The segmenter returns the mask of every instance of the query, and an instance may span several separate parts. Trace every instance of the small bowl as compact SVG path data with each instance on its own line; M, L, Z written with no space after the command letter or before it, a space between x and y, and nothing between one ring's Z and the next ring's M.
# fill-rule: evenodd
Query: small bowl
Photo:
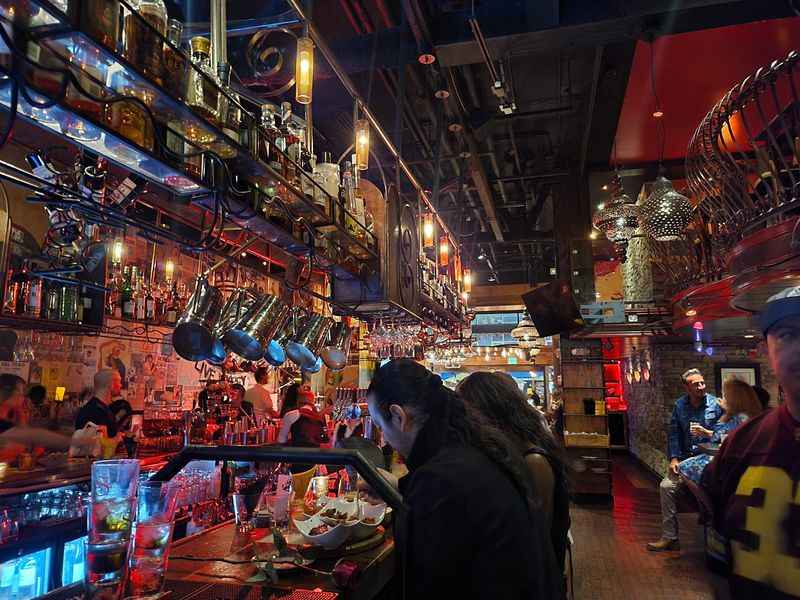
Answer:
M330 498L323 509L318 514L323 522L332 526L337 526L352 527L358 522L357 517L358 506L356 502L349 502L339 497L335 498ZM325 513L333 509L341 514L347 515L348 519L344 521L326 515Z
M373 535L377 529L383 522L389 510L385 504L379 504L375 505L364 502L362 505L362 518L352 529L351 538L357 541L367 539ZM365 522L366 518L372 522Z
M306 543L322 547L326 549L333 549L339 547L349 538L352 528L341 525L333 526L324 523L320 515L316 515L304 520L292 520ZM311 530L321 525L325 525L329 529L323 533L315 535L311 535Z

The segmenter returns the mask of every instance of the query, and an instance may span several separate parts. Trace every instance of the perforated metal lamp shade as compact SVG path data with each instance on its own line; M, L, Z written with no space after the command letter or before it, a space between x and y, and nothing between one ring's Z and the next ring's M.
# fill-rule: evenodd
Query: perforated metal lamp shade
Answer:
M657 241L673 241L681 239L685 230L691 219L694 208L690 200L685 196L676 191L669 180L660 175L655 181L652 192L640 207L641 226L644 232L650 237Z
M527 315L521 319L518 324L511 332L512 337L519 340L526 339L531 339L538 338L539 334L531 319Z
M602 232L611 242L618 243L628 242L634 236L639 224L639 212L632 199L626 194L620 190L603 209L597 211L593 218L593 225Z

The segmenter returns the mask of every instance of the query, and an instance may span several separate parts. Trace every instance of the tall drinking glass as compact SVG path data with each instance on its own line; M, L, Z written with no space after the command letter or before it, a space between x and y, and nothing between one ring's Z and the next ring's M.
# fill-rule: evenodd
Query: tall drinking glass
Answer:
M87 559L86 580L89 597L98 600L115 600L119 598L124 586L127 558L130 541L139 471L139 462L135 460L96 461L92 466L92 487L88 514Z
M170 482L146 481L139 485L133 543L130 554L129 565L128 590L129 596L136 597L159 594L163 589L168 562L169 550L173 530L177 496L177 487Z

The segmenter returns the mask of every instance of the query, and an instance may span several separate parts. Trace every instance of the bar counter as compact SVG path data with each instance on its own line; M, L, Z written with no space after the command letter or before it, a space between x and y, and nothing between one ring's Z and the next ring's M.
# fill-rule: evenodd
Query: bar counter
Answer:
M51 467L38 466L29 470L21 470L8 468L0 474L0 497L4 496L27 493L90 481L92 459L79 458L81 459L72 459ZM142 470L150 471L155 470L165 463L175 453L165 453L139 459Z
M248 554L232 556L230 551L235 531L234 523L225 523L194 536L177 541L171 548L166 588L176 592L175 600L190 596L190 591L185 584L231 584L260 587L265 583L247 582L258 571L253 563L232 564L221 559L242 561ZM271 590L280 595L299 589L308 590L319 590L338 593L340 598L351 600L368 600L391 597L387 587L395 572L394 542L390 527L385 536L378 544L361 552L349 553L343 557L358 563L362 574L352 590L338 589L332 577L319 571L332 572L339 557L320 558L308 566L315 571L301 568L279 572L279 583L270 585ZM267 530L254 530L255 539L268 534ZM193 593L198 588L191 586Z

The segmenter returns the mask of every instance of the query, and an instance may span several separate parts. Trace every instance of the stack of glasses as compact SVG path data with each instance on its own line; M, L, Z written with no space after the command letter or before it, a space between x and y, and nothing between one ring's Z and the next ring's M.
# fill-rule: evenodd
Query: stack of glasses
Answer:
M167 482L139 481L139 462L135 460L109 460L95 462L92 466L92 486L88 524L86 581L87 597L93 600L118 600L123 597L141 597L157 595L163 590L169 549L173 530L177 487Z

